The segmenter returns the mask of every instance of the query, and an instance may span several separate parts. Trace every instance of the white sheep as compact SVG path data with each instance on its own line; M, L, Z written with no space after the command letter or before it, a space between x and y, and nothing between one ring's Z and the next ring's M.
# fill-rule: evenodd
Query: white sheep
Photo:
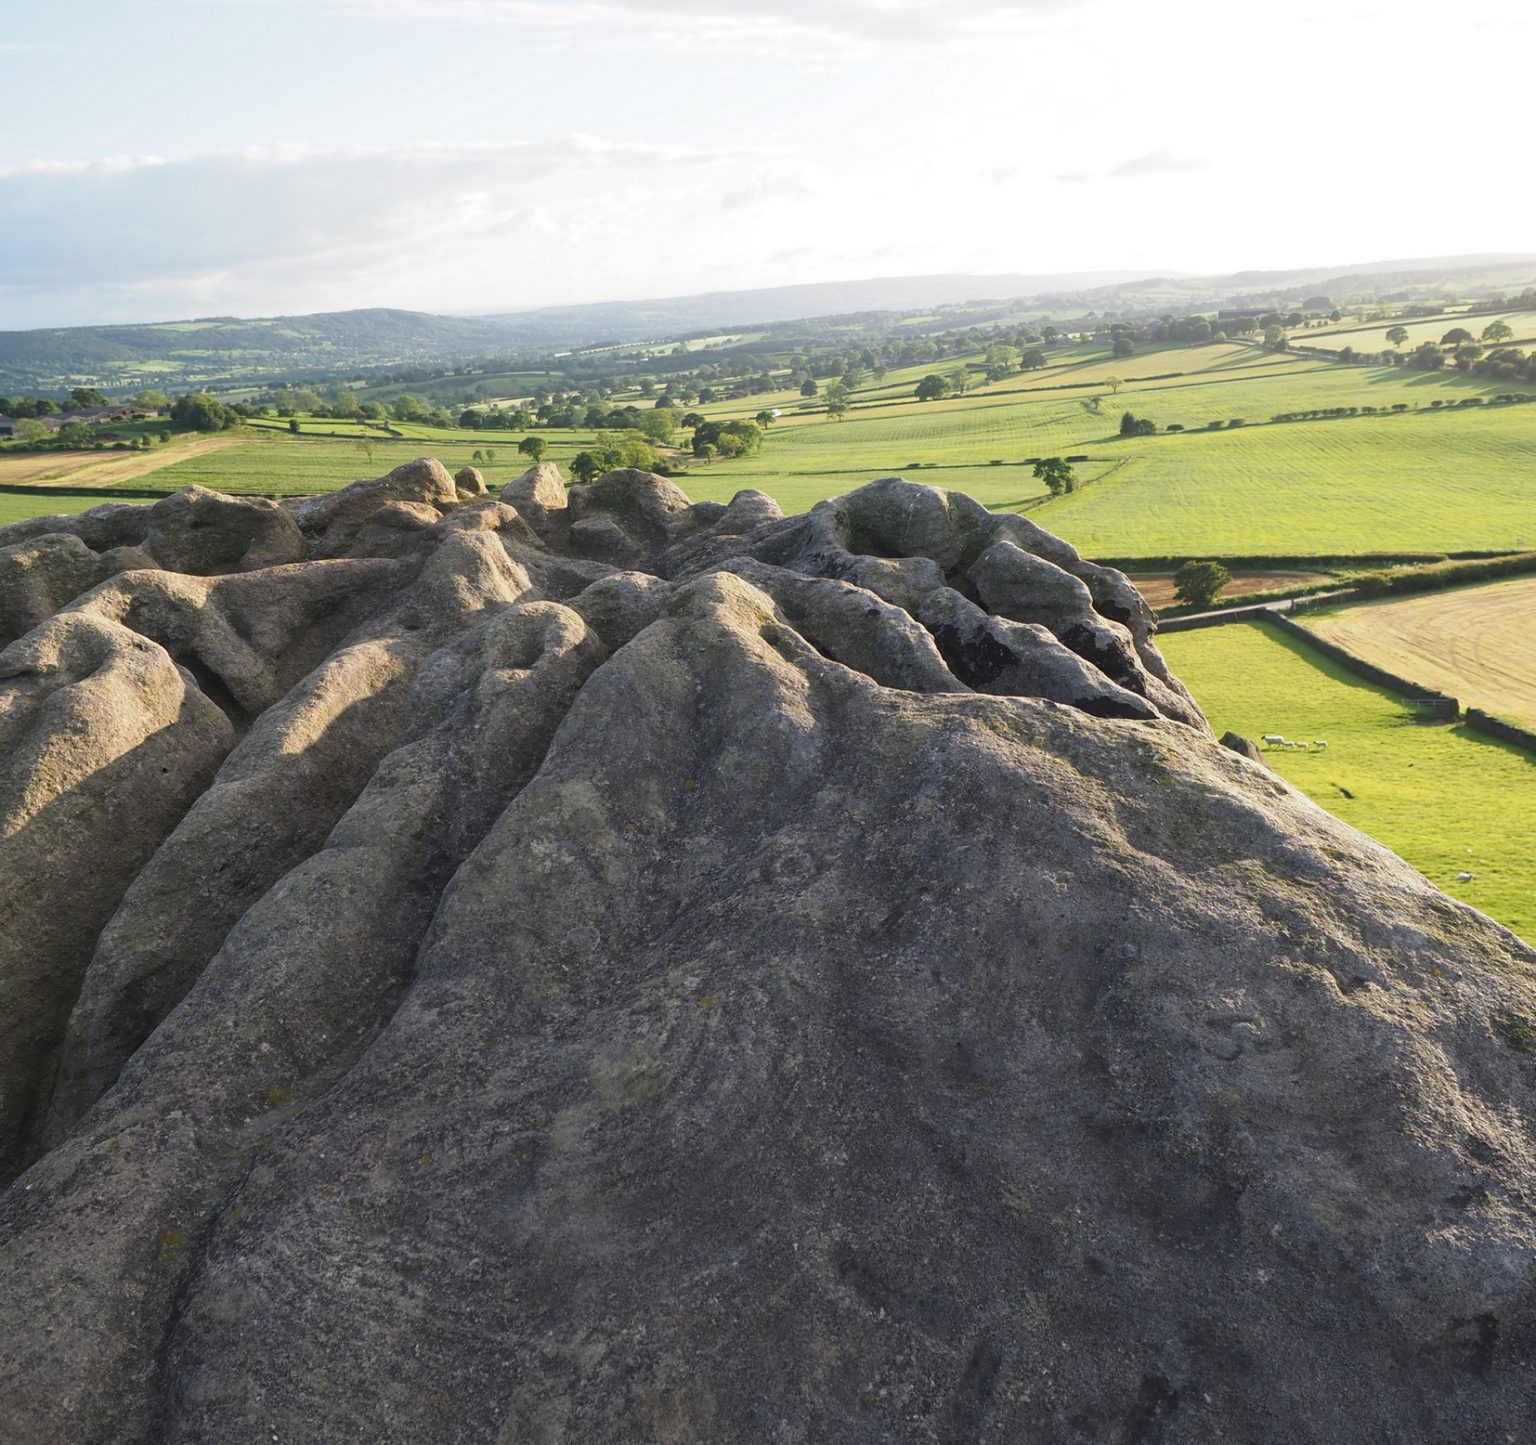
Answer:
M1314 740L1312 746L1319 749L1326 749L1329 743L1325 740Z
M1456 881L1463 882L1472 881L1474 876L1471 872L1461 871L1456 874Z
M1287 740L1281 735L1262 735L1262 741L1268 745L1277 745L1284 746Z

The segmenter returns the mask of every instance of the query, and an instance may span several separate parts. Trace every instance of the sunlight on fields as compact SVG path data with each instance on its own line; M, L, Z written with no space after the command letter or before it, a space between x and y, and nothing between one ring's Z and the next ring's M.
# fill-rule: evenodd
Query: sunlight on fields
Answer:
M1256 624L1239 624L1165 636L1158 641L1174 670L1185 681L1218 733L1230 729L1254 740L1272 732L1294 740L1327 740L1326 751L1271 749L1265 757L1277 773L1327 810L1397 852L1439 887L1529 937L1536 937L1536 757L1461 727L1418 724L1397 698L1352 676L1296 640ZM1474 874L1470 882L1457 882L1459 871Z

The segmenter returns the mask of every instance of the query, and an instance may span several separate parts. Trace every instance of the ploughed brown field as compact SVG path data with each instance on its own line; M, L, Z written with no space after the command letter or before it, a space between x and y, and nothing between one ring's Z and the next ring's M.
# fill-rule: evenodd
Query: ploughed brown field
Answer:
M1295 586L1303 586L1322 580L1324 574L1295 572L1260 571L1233 573L1233 580L1221 591L1223 597ZM1172 572L1130 573L1130 579L1152 607L1158 609L1176 605L1174 581Z
M1464 705L1477 707L1531 728L1536 722L1536 577L1520 577L1477 586L1349 607L1307 622L1321 635L1392 671L1456 696Z

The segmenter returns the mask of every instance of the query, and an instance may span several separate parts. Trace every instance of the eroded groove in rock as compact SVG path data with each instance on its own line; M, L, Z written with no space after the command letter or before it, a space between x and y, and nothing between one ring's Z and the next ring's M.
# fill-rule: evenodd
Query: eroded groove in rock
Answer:
M407 725L410 681L421 661L493 606L513 602L528 590L528 576L508 559L493 535L454 533L441 539L416 580L277 704L264 712L196 805L146 865L104 931L70 1022L52 1105L49 1138L58 1138L114 1079L125 1061L184 995L238 917L286 871L313 852L366 784Z
M99 930L157 846L210 778L233 740L228 722L157 645L114 622L63 613L0 653L0 1182L7 1181L27 1156L40 1122L66 1023Z
M669 480L626 471L571 490L544 464L490 498L480 477L422 461L324 498L256 510L205 494L0 530L0 618L24 628L0 675L0 909L27 904L0 939L0 997L40 1023L6 1033L5 1129L17 1159L52 1089L45 1151L0 1198L0 1437L9 1442L568 1441L832 1439L877 1442L1523 1438L1536 1398L1524 1361L1536 1345L1536 955L1217 741L1154 645L1155 622L1128 582L1018 517L994 516L966 497L887 479L788 519L762 493L695 505Z

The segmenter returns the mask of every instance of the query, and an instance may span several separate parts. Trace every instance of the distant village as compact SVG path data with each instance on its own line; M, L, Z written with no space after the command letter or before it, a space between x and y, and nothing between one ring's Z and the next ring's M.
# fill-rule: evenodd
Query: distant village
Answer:
M87 407L77 410L40 415L25 419L35 422L50 432L56 433L69 423L79 423L94 427L106 425L113 422L151 419L164 415L161 410L134 404L122 404ZM20 418L0 415L0 440L11 440L15 435L15 428ZM111 433L98 433L96 439L102 441L117 440Z

